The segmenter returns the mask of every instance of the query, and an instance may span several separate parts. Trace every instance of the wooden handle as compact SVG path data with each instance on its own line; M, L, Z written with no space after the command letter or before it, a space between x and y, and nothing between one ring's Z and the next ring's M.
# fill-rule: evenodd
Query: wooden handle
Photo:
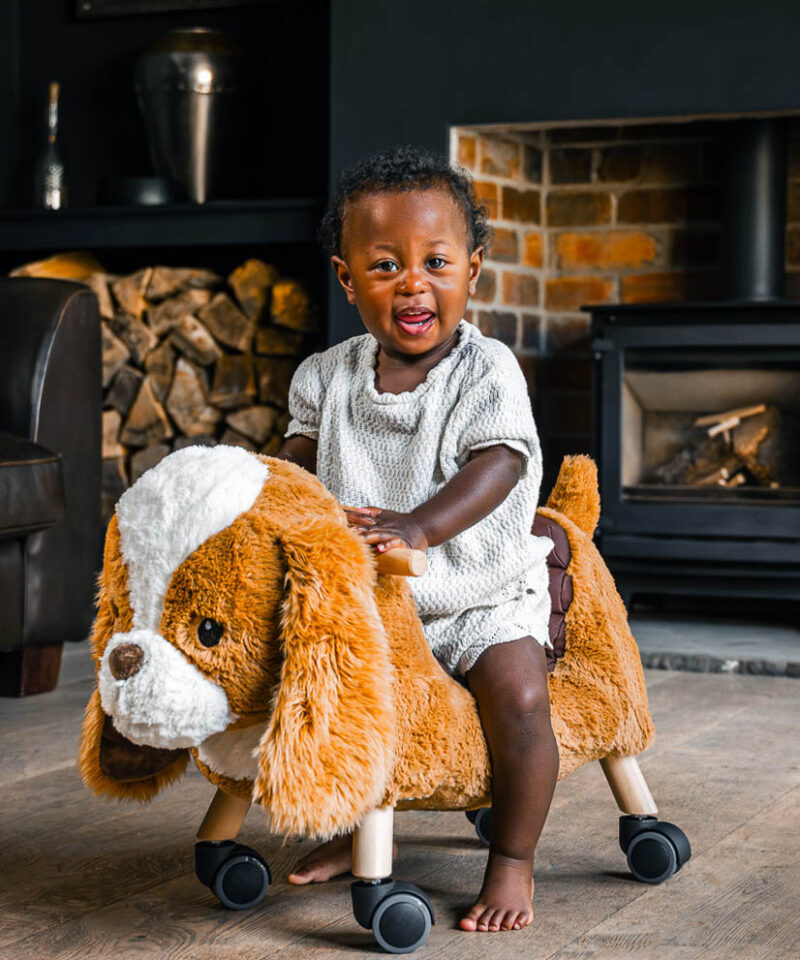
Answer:
M375 549L376 566L379 573L383 574L403 576L422 576L427 572L428 562L424 551L402 547L379 553ZM343 510L348 511L348 507L344 505Z
M382 553L376 553L376 563L378 572L384 574L410 576L421 576L427 571L428 565L426 554L422 551L403 547L398 547Z

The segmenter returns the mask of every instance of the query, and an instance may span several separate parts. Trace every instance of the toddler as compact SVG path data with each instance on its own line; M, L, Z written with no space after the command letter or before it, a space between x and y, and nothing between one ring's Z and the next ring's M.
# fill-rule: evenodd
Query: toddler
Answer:
M344 174L322 225L337 280L369 331L305 359L293 378L288 401L292 418L279 456L311 470L348 509L348 520L378 552L402 545L427 551L429 572L410 581L427 641L444 669L465 680L477 701L493 769L493 835L484 880L476 902L460 920L462 930L517 930L533 920L533 852L548 811L558 772L558 753L550 722L545 651L550 607L546 561L552 542L530 535L541 479L541 455L524 378L512 352L463 319L469 294L474 294L490 229L468 176L440 157L405 146L362 161ZM301 861L289 879L295 884L326 880L351 868L349 837L331 840Z

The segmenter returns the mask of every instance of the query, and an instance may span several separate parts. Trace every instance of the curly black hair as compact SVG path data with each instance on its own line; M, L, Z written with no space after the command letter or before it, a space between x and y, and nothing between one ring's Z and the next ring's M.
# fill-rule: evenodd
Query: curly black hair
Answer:
M341 255L341 237L344 213L348 202L360 194L376 192L404 191L440 187L448 190L463 212L468 232L471 251L488 243L491 233L486 210L478 203L474 186L468 172L462 168L451 165L446 156L411 145L401 145L363 159L342 172L320 227L320 240L330 255Z

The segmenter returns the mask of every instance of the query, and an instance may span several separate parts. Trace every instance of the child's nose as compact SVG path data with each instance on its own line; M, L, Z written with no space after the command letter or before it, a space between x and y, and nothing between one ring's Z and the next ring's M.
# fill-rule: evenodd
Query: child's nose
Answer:
M416 268L407 268L398 279L398 292L413 294L426 287L426 279L423 271Z

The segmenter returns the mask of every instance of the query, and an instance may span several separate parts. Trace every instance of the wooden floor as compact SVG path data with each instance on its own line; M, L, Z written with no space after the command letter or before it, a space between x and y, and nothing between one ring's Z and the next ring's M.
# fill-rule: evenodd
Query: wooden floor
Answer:
M419 957L606 960L638 957L648 960L800 958L800 681L791 678L651 671L647 677L659 739L640 761L664 819L676 822L692 840L693 859L665 885L651 887L632 881L617 843L617 811L598 765L582 769L560 784L537 852L535 924L523 932L478 935L458 932L454 923L479 887L485 855L462 814L400 814L396 820L400 854L395 876L416 882L431 895L438 920ZM252 810L241 839L265 854L276 878L264 902L252 911L232 912L223 909L193 875L193 835L213 790L195 772L147 807L122 806L93 799L82 787L75 767L76 739L90 684L84 653L75 650L66 663L62 685L55 693L19 701L0 701L0 788L0 957L10 960L157 958L161 960L241 960L362 957L375 955L374 941L351 918L348 879L310 888L291 888L285 881L288 868L307 847L266 837L257 812Z

